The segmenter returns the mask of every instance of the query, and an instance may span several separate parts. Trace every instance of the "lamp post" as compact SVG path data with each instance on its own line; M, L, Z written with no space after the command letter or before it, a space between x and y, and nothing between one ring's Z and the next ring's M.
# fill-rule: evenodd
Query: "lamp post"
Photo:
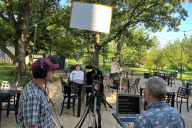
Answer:
M182 79L182 53L183 51L181 49L181 68L180 75L180 79Z

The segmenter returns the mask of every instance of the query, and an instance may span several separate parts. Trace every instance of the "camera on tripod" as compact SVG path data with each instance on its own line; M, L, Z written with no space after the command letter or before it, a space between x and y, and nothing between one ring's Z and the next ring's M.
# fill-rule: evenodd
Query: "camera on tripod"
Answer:
M99 94L103 93L103 88L104 88L103 84L103 80L102 71L101 71L98 69L93 69L92 72L92 91L95 92L97 93L95 94Z

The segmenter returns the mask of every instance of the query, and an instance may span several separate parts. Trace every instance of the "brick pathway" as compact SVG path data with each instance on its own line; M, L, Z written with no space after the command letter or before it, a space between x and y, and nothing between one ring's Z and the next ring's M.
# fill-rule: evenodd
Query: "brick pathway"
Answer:
M64 128L74 128L77 124L81 118L74 116L73 117L73 113L72 109L68 109L64 108L64 110L61 116L59 116L61 111L61 105L63 98L63 96L61 92L61 88L60 81L56 81L56 82L50 84L50 97L55 105L54 109L55 107L56 114L62 126L64 126ZM120 127L120 126L113 117L112 114L113 112L114 114L116 110L115 109L116 93L115 92L112 94L110 89L110 93L106 94L106 98L109 103L113 106L113 109L109 109L111 108L107 107L107 111L106 111L102 104L101 113L102 121L101 123L103 128L115 128ZM2 128L17 128L15 120L14 112L10 112L9 116L7 118L6 115L6 111L2 111ZM185 120L186 128L191 128L192 126L192 120L191 122L192 114L192 109L189 110L189 112L187 112L187 108L186 104L182 104L182 109L181 114ZM92 120L92 115L90 112L87 117L85 121L84 122L84 126L83 124L82 128L86 128L89 126L91 126ZM169 90L172 91L177 91L179 86L181 86L181 82L177 80L176 82L176 86L169 87ZM140 78L142 78L139 83L139 86L144 86L146 80L148 79L144 79L143 77ZM81 113L81 117L85 109L85 104L82 104ZM190 96L189 101L190 105L192 102L192 96ZM52 107L52 112L54 116L55 121L56 119L56 117L53 109ZM144 103L144 99L142 99L142 106ZM57 75L62 74L57 71ZM125 93L124 89L121 93ZM143 109L143 105L142 107L142 111L144 111ZM175 103L175 107L176 109L176 105ZM59 125L58 121L57 124ZM133 92L134 91L130 92L133 93ZM77 106L76 109L77 111Z

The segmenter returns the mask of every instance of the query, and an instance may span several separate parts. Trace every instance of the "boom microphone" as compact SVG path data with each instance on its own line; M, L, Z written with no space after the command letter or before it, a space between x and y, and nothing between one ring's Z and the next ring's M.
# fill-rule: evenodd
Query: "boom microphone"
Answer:
M80 58L80 54L78 53L77 52L76 58L76 62L78 62Z

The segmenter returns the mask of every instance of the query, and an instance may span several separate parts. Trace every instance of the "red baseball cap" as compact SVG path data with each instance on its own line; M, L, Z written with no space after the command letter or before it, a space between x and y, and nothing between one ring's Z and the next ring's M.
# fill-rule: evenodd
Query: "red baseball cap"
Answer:
M55 69L59 68L59 64L52 64L52 63L49 59L45 58L43 58L43 69L47 70L51 69ZM32 72L39 72L41 69L39 60L36 60L32 65Z

